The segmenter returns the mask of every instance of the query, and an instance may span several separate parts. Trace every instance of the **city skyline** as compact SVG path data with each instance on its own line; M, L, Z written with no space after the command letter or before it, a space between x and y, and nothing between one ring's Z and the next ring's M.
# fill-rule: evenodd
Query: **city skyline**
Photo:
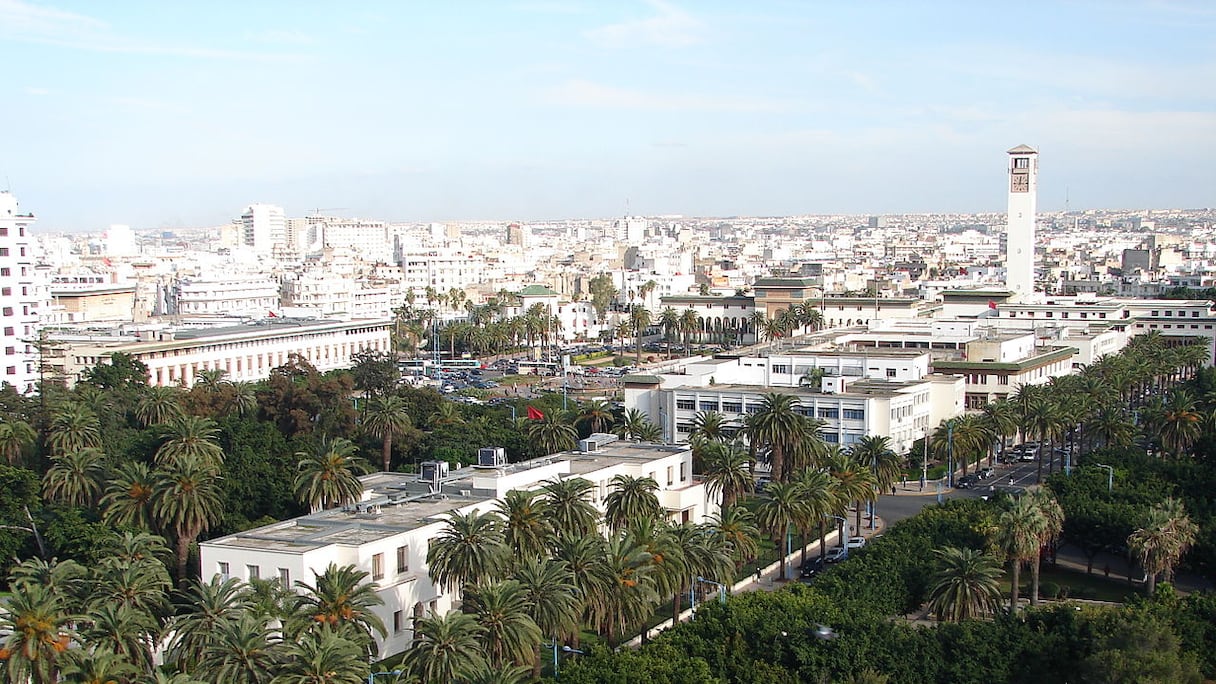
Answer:
M861 7L797 4L522 2L449 7L371 3L345 13L317 3L194 6L0 0L0 56L22 67L0 116L6 151L6 184L39 219L39 230L97 231L114 222L142 228L203 226L227 222L251 202L271 202L299 215L314 208L401 221L546 219L675 214L693 216L1001 212L1005 200L1003 150L1025 142L1042 155L1040 209L1131 208L1210 207L1216 134L1213 94L1201 84L1216 81L1216 63L1206 37L1216 24L1216 10L1196 2L1030 4L1013 11L939 2L928 9L879 2Z

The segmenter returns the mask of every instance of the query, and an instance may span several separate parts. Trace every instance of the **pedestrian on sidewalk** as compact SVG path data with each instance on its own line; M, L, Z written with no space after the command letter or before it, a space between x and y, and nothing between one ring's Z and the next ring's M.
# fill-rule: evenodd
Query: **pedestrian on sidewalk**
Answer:
M897 494L897 490L896 486L892 483L891 492L892 496L894 496Z
M762 579L762 568L757 567L755 575L755 582L760 583Z

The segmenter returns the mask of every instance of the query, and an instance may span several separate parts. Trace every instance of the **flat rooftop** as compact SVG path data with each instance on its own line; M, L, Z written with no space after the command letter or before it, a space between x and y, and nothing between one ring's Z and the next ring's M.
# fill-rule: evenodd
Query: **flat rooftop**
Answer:
M669 455L688 451L688 446L616 441L589 452L571 451L494 468L467 467L453 470L443 479L439 494L431 493L429 483L420 480L418 474L380 472L361 477L364 487L364 499L356 506L326 510L215 539L201 542L207 545L299 554L332 545L357 546L407 532L433 522L446 513L495 498L493 492L473 488L473 476L489 477L511 475L562 462L568 463L568 473L560 477L577 477L620 464L642 464Z
M699 392L709 391L718 392L749 392L764 394L776 392L811 397L830 397L897 396L903 391L930 381L931 377L927 376L923 380L906 381L865 378L859 378L847 383L845 391L838 393L827 393L807 387L781 387L747 384L730 384L718 383L711 386L691 385L684 385L671 388L672 391Z

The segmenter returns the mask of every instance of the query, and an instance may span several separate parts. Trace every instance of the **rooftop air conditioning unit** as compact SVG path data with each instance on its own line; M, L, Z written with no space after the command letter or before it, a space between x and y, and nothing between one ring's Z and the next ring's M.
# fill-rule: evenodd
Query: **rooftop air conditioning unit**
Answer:
M435 486L439 485L443 479L447 477L449 473L449 463L445 461L425 461L420 464L421 481L427 482Z
M478 454L478 467L487 468L495 468L503 466L507 464L507 460L504 447L488 447L479 449Z
M579 441L579 450L584 453L597 451L602 447L618 440L617 435L606 433L594 433L585 439Z

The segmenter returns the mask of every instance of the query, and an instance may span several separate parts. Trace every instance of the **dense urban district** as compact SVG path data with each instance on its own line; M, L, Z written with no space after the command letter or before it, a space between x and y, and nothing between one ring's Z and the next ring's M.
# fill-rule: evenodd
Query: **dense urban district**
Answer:
M34 216L0 192L0 313L5 360L0 402L0 529L0 674L11 684L498 682L1202 682L1216 676L1216 392L1212 211L1036 213L1038 151L1022 145L1008 151L1008 215L692 219L660 217L536 224L396 224L313 214L292 220L274 205L251 204L232 225L170 232L112 226L102 235L34 235Z

